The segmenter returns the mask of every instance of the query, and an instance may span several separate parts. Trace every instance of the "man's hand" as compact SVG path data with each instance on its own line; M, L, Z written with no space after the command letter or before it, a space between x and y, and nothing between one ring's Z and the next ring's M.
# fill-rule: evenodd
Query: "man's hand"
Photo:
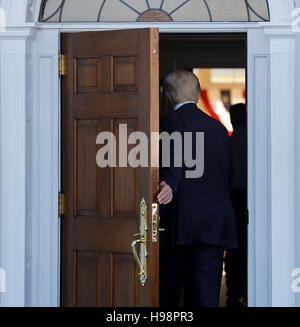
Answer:
M173 197L173 192L171 187L163 181L163 182L160 183L161 189L161 190L157 197L158 199L159 204L167 204L171 202Z

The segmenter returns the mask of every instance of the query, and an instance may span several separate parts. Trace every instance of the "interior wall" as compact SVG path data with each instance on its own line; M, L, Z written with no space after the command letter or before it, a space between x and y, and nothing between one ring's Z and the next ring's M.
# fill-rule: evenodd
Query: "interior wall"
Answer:
M245 81L242 83L213 83L211 80L211 69L195 69L195 73L199 79L202 90L207 90L210 102L213 108L217 114L220 118L222 122L227 129L232 132L232 127L229 112L225 108L221 101L221 90L229 90L231 95L231 104L233 105L239 103L245 103L245 99L243 96L245 89ZM198 105L204 112L205 110L205 106L201 98L200 99Z
M186 34L182 33L180 34L160 34L160 81L162 82L164 77L170 72L177 70L184 69L192 71L195 68L245 68L247 64L246 41L246 33L216 33ZM168 110L162 102L161 107L161 113L162 113Z

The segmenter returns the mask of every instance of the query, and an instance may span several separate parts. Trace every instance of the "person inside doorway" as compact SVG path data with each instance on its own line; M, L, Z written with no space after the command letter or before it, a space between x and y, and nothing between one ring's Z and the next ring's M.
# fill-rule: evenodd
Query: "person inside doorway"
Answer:
M244 305L246 294L246 273L247 265L246 254L247 232L247 203L246 199L247 181L247 139L246 116L246 108L245 104L241 103L230 107L230 112L231 122L233 126L233 133L230 137L230 141L232 152L233 171L232 186L232 201L237 220L237 224L239 247L238 249L231 249L227 251L225 259L226 282L227 290L227 295L226 306L231 307L239 307Z
M161 189L157 199L160 204L160 225L165 231L160 234L160 306L164 307L168 306L179 307L182 289L184 289L184 306L203 307L219 307L219 300L223 262L223 254L225 249L238 247L235 216L231 202L231 154L228 134L226 128L219 122L209 116L199 109L196 104L201 94L199 79L192 73L187 71L177 71L167 75L163 86L166 100L170 109L161 119L161 131L170 134L178 131L184 141L185 133L190 132L192 136L192 144L188 144L183 141L181 151L183 165L179 167L173 163L177 149L174 142L171 142L170 159L171 166L167 167L162 166L160 171ZM198 178L189 178L186 172L192 169L187 167L184 163L184 154L187 147L191 147L194 159L196 152L196 135L199 131L204 133L204 174Z

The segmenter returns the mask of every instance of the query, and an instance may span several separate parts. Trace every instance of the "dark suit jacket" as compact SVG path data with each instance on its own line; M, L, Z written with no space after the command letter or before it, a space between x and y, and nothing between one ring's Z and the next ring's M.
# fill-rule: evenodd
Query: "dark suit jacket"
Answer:
M170 204L160 206L160 227L166 230L160 234L160 243L161 249L172 248L177 245L205 244L222 246L226 248L237 248L236 220L231 201L231 153L227 131L221 123L207 115L194 104L186 104L176 110L171 110L161 118L161 132L165 131L169 133L179 131L183 136L183 132L192 132L193 138L193 156L195 156L196 132L204 132L204 172L201 178L186 178L185 173L188 169L194 170L194 168L188 168L184 165L180 168L172 167L172 159L170 168L160 168L160 180L164 181L172 187L174 196ZM171 159L174 152L171 151ZM184 155L184 144L182 154Z

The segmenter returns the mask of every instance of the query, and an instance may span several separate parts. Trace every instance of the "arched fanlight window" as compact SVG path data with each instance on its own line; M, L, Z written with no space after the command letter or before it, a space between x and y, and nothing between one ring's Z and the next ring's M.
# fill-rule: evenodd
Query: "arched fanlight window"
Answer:
M170 22L223 22L229 21L234 22L248 22L269 21L269 9L267 0L44 0L42 3L39 21L42 22L138 22L146 21L151 22L159 21Z

